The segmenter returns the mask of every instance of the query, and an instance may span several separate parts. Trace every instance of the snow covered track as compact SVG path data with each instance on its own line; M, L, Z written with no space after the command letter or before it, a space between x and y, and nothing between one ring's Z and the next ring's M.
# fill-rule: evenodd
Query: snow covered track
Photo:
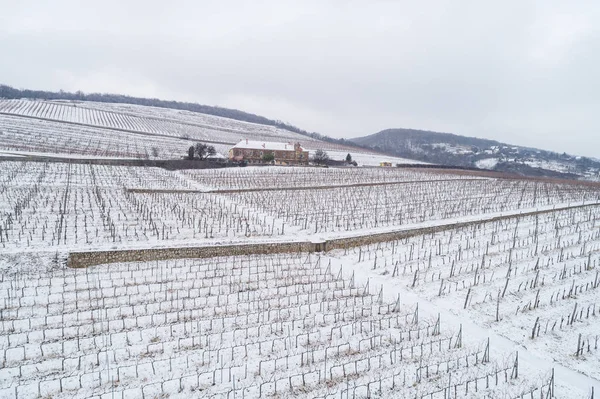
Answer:
M442 182L460 180L455 178L453 179L443 179L419 181L398 181L388 182L366 183L357 183L322 186L305 186L283 187L273 187L226 189L193 190L164 190L142 189L128 189L129 192L136 193L156 194L165 193L189 194L198 193L226 194L247 192L266 191L285 191L308 190L317 190L337 188L364 187L370 187L394 185L409 184L417 184L427 182ZM463 178L462 181L467 181L482 180L482 178L475 178L473 179Z

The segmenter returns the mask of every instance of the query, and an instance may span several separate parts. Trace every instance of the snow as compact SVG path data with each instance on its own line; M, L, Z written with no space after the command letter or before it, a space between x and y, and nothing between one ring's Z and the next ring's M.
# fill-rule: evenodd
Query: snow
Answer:
M481 325L474 321L478 319L464 312L457 312L462 306L462 298L456 301L450 301L446 298L438 301L430 301L424 300L422 295L416 294L407 289L405 285L398 282L390 281L389 274L380 270L372 270L372 266L350 261L338 251L337 255L331 255L336 260L332 264L344 269L345 273L354 273L358 282L364 284L367 280L376 287L382 286L386 300L390 300L400 295L403 302L408 305L419 304L419 310L425 317L434 317L441 314L446 325L455 328L462 327L462 332L474 342L489 338L492 345L492 351L499 357L511 351L518 350L520 366L524 368L528 374L535 375L554 368L557 379L556 383L558 392L556 398L588 398L590 389L594 385L596 392L600 387L600 382L598 378L590 377L564 366L552 358L550 352L532 352L522 345L507 338L497 331L497 326Z
M525 161L524 163L529 166L536 168L540 168L554 171L566 173L570 172L569 168L565 164L558 161L533 160L532 160L530 161Z
M221 397L234 388L248 397L257 397L259 391L289 393L288 377L304 373L308 386L296 394L305 397L332 394L351 386L381 381L382 397L387 397L393 374L398 378L395 394L411 397L444 388L449 380L444 372L439 380L435 365L441 363L452 367L450 385L485 376L513 363L515 350L519 353L519 379L487 388L485 383L465 397L518 397L520 393L545 384L554 368L557 398L586 398L592 385L598 389L598 380L565 366L565 359L552 359L552 354L509 335L511 315L505 312L501 323L487 323L490 314L477 312L476 303L462 310L464 290L437 297L439 281L429 283L428 274L449 271L442 261L460 252L466 264L494 236L498 237L494 247L501 250L517 232L522 241L535 227L535 217L528 217L518 222L488 224L477 230L467 229L410 238L406 241L332 252L326 255L288 255L168 261L100 266L86 270L52 269L13 277L0 283L9 304L19 304L20 311L30 322L23 324L13 311L5 313L14 329L6 349L6 363L0 374L3 392L10 395L9 383L19 383L21 393L30 388L55 397L83 397L102 394L130 397L149 392L177 397L193 394L195 388ZM416 259L402 261L401 268L427 264L429 253L443 243L431 262L433 269L419 280L416 288L410 288L414 273L392 272L396 259L412 256ZM372 358L376 368L361 367L360 376L345 382L332 367ZM326 314L347 313L350 318L354 309L372 309L366 319L355 325L350 320L328 321ZM557 210L551 217L559 221L585 221L589 213L580 209ZM489 338L490 363L477 363L474 356L467 370L453 365L456 360L477 353L481 360ZM447 350L419 355L420 342L436 342L441 339L451 343ZM295 300L299 288L313 285L332 288L313 288L304 305L286 306L288 300ZM240 288L222 299L209 288L214 280L221 289L230 290L234 281ZM400 302L400 324L386 328L389 313ZM554 223L543 219L544 235L554 238ZM316 349L314 363L305 365L301 354ZM331 375L327 384L321 381L317 369ZM462 333L462 347L454 347L459 329ZM591 363L582 372L594 374L598 369ZM78 378L97 383L79 388ZM432 365L416 379L420 364ZM405 338L399 342L382 340L389 335ZM280 309L293 318L277 319ZM432 332L440 316L440 335ZM337 287L340 296L324 298ZM341 356L334 355L340 347L350 349ZM89 292L89 297L75 295L77 289ZM563 225L564 232L576 230L568 223ZM600 219L590 225L579 224L587 232ZM98 339L89 339L92 331L98 331ZM403 360L393 351L403 348ZM424 335L414 342L417 328ZM212 314L218 309L229 316L219 316ZM340 307L340 301L348 301L354 305ZM90 364L80 371L77 364ZM265 382L278 380L278 387ZM413 320L418 306L418 323ZM411 355L415 342L417 356ZM470 239L476 247L465 245ZM184 301L192 294L194 301Z
M19 157L23 157L27 155L27 153L15 152L8 152L0 151L0 156L4 156Z
M0 156L19 157L39 157L54 158L77 159L95 159L99 160L103 159L110 160L132 160L137 158L106 157L99 156L86 154L77 154L67 153L53 152L49 153L47 152L25 151L0 151Z
M346 273L355 273L358 281L369 281L376 286L382 286L387 299L400 295L404 303L411 304L419 303L419 310L430 316L441 314L445 322L455 326L459 325L472 337L489 337L496 348L507 350L518 349L520 363L533 372L553 368L557 376L558 398L588 398L590 388L600 389L600 358L594 348L594 337L598 337L598 320L591 316L576 320L577 327L561 327L560 331L547 334L542 333L534 341L529 338L536 317L514 311L506 302L519 295L521 306L536 298L536 291L518 293L524 281L532 281L536 271L529 272L527 277L515 276L509 287L509 296L501 301L500 323L495 321L496 300L485 301L488 294L495 295L505 284L503 271L508 265L504 260L506 244L512 244L515 233L520 237L519 252L524 255L513 266L517 271L529 264L531 269L536 262L529 240L524 239L536 229L537 220L534 216L510 221L506 226L496 223L489 223L476 230L469 228L427 236L418 236L402 242L379 244L361 248L359 255L355 249L348 255L339 250L331 255ZM469 283L477 273L470 272L466 277L467 287L454 291L440 288L439 271L443 278L442 283L454 280L447 276L451 263L461 264L457 252L465 257L462 267L481 263L476 254L486 251L495 236L501 240L488 249L491 256L484 258L492 264L481 273L477 284ZM579 294L576 300L566 300L564 304L549 305L550 293L561 288L557 281L549 281L556 271L562 270L563 262L542 269L542 276L546 276L544 290L548 295L541 295L540 310L536 312L543 320L560 320L565 311L570 315L574 303L585 301L586 294ZM576 220L587 220L590 214L587 210L562 210L541 218L542 240L554 241L556 236L553 220L563 220L561 235L566 242L568 236L563 234L576 231L569 222ZM588 278L594 276L600 263L597 250L600 246L597 229L600 224L598 208L593 208L595 217L591 222L577 224L596 238L583 244L594 254L591 258L595 266L588 274ZM578 332L592 339L592 352L579 359L574 356ZM562 255L561 248L548 252L544 251L541 259L551 259ZM463 310L467 288L472 298ZM422 270L414 288L414 270ZM490 234L502 226L502 235ZM582 257L574 248L580 260L587 260L586 251ZM586 298L599 298L593 291ZM565 285L570 286L570 280L566 280ZM571 259L570 264L578 263ZM469 249L469 241L473 247Z
M493 170L496 166L498 164L499 160L498 158L485 158L487 159L482 159L476 162L476 166L479 168Z
M541 397L554 371L555 398L589 399L591 387L600 392L600 359L597 345L600 317L598 300L600 257L600 190L595 186L498 179L406 168L354 168L260 167L173 171L156 168L32 162L25 160L0 162L0 397L113 398L160 397L370 397L443 398L449 386L458 392L450 397L495 398ZM0 108L23 115L118 127L128 126L153 134L163 128L167 137L139 135L15 116L0 116L1 155L36 155L96 157L142 157L160 142L160 155L184 152L190 142L176 137L186 131L200 135L209 124L237 141L247 124L170 110L148 109L136 106L85 104L59 106L41 102L0 102ZM69 252L325 241L405 232L406 238L317 254L299 253L107 264L78 270L64 267ZM350 152L360 166L416 162L392 157ZM275 128L254 126L259 143L276 134ZM345 159L348 150L327 150L333 159ZM185 118L189 130L178 131L172 121ZM511 377L518 351L519 378ZM576 354L579 334L585 344L582 353ZM436 232L417 234L422 228L435 228ZM60 134L45 135L55 127Z
M449 152L455 154L469 154L473 153L472 147L468 146L455 145L447 143L433 143L431 144L433 148L439 148L444 149Z
M0 163L4 173L0 183L0 211L3 215L0 247L7 253L177 246L184 244L211 245L252 241L286 240L292 237L303 240L308 237L333 238L389 231L468 220L571 204L594 203L600 199L593 187L549 186L540 191L529 182L502 180L394 168L340 169L263 167L208 170L170 171L154 168L56 163L27 163L14 161ZM159 192L131 192L130 189L155 189ZM439 200L445 207L434 207ZM520 197L513 196L510 192L520 192ZM234 192L238 188L251 191Z
M345 160L348 153L350 153L353 161L356 161L359 166L380 166L380 162L390 162L394 166L397 164L428 164L424 162L402 158L373 153L371 154L349 151L326 151L331 159L340 161ZM314 151L311 151L309 155L313 155Z
M21 100L0 100L0 150L65 153L76 155L90 155L99 157L177 159L185 156L188 147L200 141L213 145L224 156L235 143L247 139L262 143L273 142L301 143L303 148L342 151L349 150L365 153L373 152L318 140L311 137L274 127L192 112L161 108L131 105L83 102Z
M452 383L464 388L464 381L494 372L504 357L509 357L511 350L492 349L489 362L482 362L486 343L462 330L463 341L458 341L458 329L444 318L439 325L420 309L416 320L416 303L388 295L382 298L375 284L363 284L362 276L337 273L340 266L335 258L291 255L246 259L182 260L96 267L92 270L59 270L24 276L1 285L11 305L21 300L20 312L29 316L27 324L12 310L5 314L14 327L11 340L6 343L6 359L1 374L4 394L12 392L8 384L17 383L22 394L25 390L55 397L85 397L103 394L116 397L131 397L142 393L183 397L199 390L205 395L224 396L233 389L241 396L256 397L260 394L287 393L295 386L301 398L338 393L344 389L374 382L384 390L379 396L385 397L395 375L395 393L409 396L445 388L446 378L438 379L435 364L441 364L452 369ZM229 295L217 295L212 286L230 291L232 284L240 285ZM519 391L520 387L512 387L500 378L501 390ZM418 372L421 364L432 365L420 377ZM77 287L89 293L87 297L77 295ZM479 394L496 391L494 387L487 391L481 384ZM340 378L351 371L354 376L347 380ZM309 295L303 293L303 288L313 286ZM471 384L471 397L476 397ZM165 295L173 299L159 299Z
M207 170L181 170L176 174L186 179L204 191L219 190L270 188L317 187L338 186L350 186L360 184L369 184L430 181L437 180L460 180L470 177L449 173L432 173L427 170L422 170L398 168L355 168L351 167L331 168L296 167L249 166L244 168L231 168Z

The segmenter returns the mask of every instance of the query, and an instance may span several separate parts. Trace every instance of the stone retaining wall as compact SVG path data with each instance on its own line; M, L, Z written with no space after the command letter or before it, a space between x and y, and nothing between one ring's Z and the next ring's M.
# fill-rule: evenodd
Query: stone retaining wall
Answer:
M273 243L215 246L162 248L119 250L101 251L71 252L68 257L67 266L73 268L83 268L100 264L128 262L178 259L189 258L203 258L240 255L265 254L270 254L296 252L314 252L319 244L303 242L297 243Z
M553 212L567 209L594 206L598 204L590 204L588 205L578 205L555 209L529 212L511 215L491 217L487 219L446 224L442 225L383 233L366 234L359 236L340 238L317 242L288 242L247 244L216 246L186 247L140 249L101 251L71 252L68 257L67 266L74 268L83 268L100 264L124 262L163 260L190 258L204 258L224 256L251 255L306 252L323 252L391 241L419 235L435 233L490 222Z

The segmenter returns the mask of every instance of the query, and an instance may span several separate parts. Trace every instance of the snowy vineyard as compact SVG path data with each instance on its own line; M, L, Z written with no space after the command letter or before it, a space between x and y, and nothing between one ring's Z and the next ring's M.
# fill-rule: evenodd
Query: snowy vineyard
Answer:
M455 173L427 172L408 169L384 168L319 168L250 168L234 168L202 170L184 170L179 173L202 187L213 190L244 190L310 187L326 187L387 184L402 183L414 183L443 180L452 180L467 179L471 180L484 178L476 176L463 175Z
M293 196L283 191L268 192L258 191L230 194L229 199L239 201L244 205L274 215L285 223L298 228L302 231L318 233L347 231L416 224L426 222L491 214L501 214L508 211L530 210L550 206L599 201L599 191L583 187L514 180L476 180L454 179L443 181L426 181L409 184L378 186L344 187L325 190L304 190L296 192Z
M194 141L167 137L128 134L115 130L103 129L91 126L80 126L45 120L28 119L14 116L0 115L0 151L14 152L18 154L22 152L29 152L52 155L57 154L84 157L142 159L180 159L186 148L194 144ZM227 146L216 144L218 151L225 152Z
M242 122L195 113L170 110L156 108L84 102L76 103L53 101L10 100L0 100L0 111L10 115L31 117L62 122L77 123L111 129L170 136L175 137L188 136L193 139L198 140L213 138L216 132L224 139L220 140L236 142L242 139L241 134L251 134L278 137L311 139L291 132L271 127Z
M473 342L458 329L446 329L443 317L420 317L418 304L404 304L401 297L387 302L381 290L333 268L327 259L299 253L295 255L184 260L111 265L82 270L57 269L38 274L22 274L1 280L0 397L55 397L157 398L166 397L315 397L330 398L361 397L445 398L454 397L495 397L518 398L533 391L537 397L550 398L553 387L550 374L541 374L530 380L520 371L517 351L492 356L494 341Z
M527 345L527 349L542 352L550 350L563 364L600 379L600 352L598 346L600 335L600 209L595 206L481 224L472 227L355 249L352 254L357 264L388 275L406 288L431 301L470 314L486 327L490 327L513 340Z
M416 226L428 223L451 223L467 218L488 217L510 213L599 202L600 193L596 188L582 185L513 180L477 179L454 175L396 170L385 173L375 169L366 169L349 178L350 171L331 172L326 169L312 169L312 182L303 168L290 168L281 173L272 169L251 168L243 172L200 171L188 172L167 171L163 169L58 163L0 162L3 173L0 177L0 248L10 251L27 249L64 250L121 246L178 244L191 239L196 241L286 238L290 235L309 237L316 234L363 234L368 230ZM253 188L268 187L308 188L291 192L259 190L221 193L201 192L222 187L241 187L240 181L253 170L258 175ZM309 184L323 184L326 179L344 187L311 189ZM371 177L377 185L364 185ZM137 192L131 190L141 188L147 191ZM215 187L207 185L213 180Z
M600 189L589 184L479 177L463 173L401 169L244 168L216 170L170 171L158 168L1 161L0 171L0 398L288 398L393 398L426 399L481 398L591 398L590 388L600 377L599 326L600 312ZM344 248L321 254L296 253L110 264L81 269L66 269L64 261L69 251L277 242L365 237L379 233L430 227L434 232L368 245Z
M342 145L318 141L310 137L274 127L233 120L199 113L131 105L85 102L42 101L28 100L0 100L0 151L28 152L93 157L157 159L180 159L190 145L198 141L211 141L219 153L225 154L232 145L244 139L272 141L300 142L309 149L320 148L341 151L348 150Z

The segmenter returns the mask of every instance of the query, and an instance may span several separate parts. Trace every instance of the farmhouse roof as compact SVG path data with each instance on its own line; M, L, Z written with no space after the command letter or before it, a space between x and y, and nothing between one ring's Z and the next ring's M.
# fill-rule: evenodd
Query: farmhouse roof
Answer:
M294 151L294 144L290 143L273 142L263 141L255 141L243 139L231 148L250 149L264 149L268 150L289 151ZM302 151L304 149L300 148Z

